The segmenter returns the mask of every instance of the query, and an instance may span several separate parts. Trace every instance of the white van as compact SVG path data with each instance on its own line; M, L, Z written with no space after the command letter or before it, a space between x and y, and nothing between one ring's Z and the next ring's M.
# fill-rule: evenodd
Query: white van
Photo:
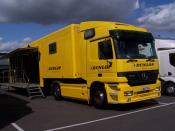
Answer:
M156 39L155 42L156 50L159 60L159 64L160 68L159 73L160 71L160 78L162 82L162 92L167 95L175 96L175 40Z

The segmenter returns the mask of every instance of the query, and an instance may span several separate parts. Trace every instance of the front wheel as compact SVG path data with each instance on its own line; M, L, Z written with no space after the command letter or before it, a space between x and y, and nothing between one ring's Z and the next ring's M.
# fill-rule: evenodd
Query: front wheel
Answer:
M173 83L166 83L164 86L164 90L165 94L171 96L175 96L175 84Z
M106 104L107 104L107 100L105 91L102 89L97 89L94 91L93 98L93 103L96 108L102 108L100 109L105 108Z

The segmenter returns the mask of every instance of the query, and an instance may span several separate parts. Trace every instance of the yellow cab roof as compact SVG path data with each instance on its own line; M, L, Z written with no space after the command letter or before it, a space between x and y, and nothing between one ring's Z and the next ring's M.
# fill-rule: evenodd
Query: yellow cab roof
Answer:
M144 32L148 32L148 30L144 28L139 27L132 25L124 23L116 22L100 21L86 21L88 22L83 22L78 25L80 25L80 29L81 31L91 28L103 27L101 26L106 27L107 27L112 30L112 29L127 30L131 30Z

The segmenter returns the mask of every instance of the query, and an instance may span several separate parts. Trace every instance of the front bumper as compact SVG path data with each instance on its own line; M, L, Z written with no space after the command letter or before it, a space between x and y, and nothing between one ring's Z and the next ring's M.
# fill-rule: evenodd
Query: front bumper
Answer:
M110 84L105 84L106 91L107 95L108 103L111 104L122 104L135 102L148 100L151 99L159 98L161 95L161 87L160 82L158 79L155 84L144 85L138 86L130 86L126 83L120 83L115 87L116 86L111 87ZM127 91L130 91L134 93L130 96L125 96L125 93L123 93ZM143 91L144 88L149 88L149 91Z

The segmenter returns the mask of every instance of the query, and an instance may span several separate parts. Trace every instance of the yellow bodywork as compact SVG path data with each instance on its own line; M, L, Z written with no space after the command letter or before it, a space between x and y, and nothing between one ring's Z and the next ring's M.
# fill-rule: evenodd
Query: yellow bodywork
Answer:
M156 60L153 62L148 62L144 59L140 59L135 63L127 63L126 60L119 59L115 59L115 53L114 55L114 59L110 60L113 64L110 69L102 69L92 70L92 66L96 65L100 66L109 64L107 60L99 60L97 56L98 52L97 49L97 45L93 44L92 40L96 39L110 36L109 31L110 30L118 29L123 30L130 30L144 32L148 31L145 29L122 23L112 22L104 22L92 21L90 22L83 22L79 24L72 24L64 28L50 34L44 37L29 44L28 46L38 48L40 55L39 67L40 79L40 86L44 88L44 79L82 79L87 82L83 84L71 84L61 83L61 93L63 97L67 97L89 101L90 99L90 90L92 82L99 82L104 83L106 91L108 103L127 103L145 100L160 97L160 90L156 91L160 86L159 80L154 84L130 87L127 82L127 78L123 77L118 77L117 72L135 71L152 70L158 70L158 61ZM84 31L91 28L95 28L95 36L88 40L84 40ZM49 54L49 44L56 42L56 54ZM148 93L142 94L137 94L137 92L141 91L144 87L148 87L152 90ZM146 67L134 67L133 64L137 64L144 63L150 63L153 65ZM133 91L135 95L128 97L124 96L124 91ZM116 83L116 87L110 87L108 83ZM99 72L103 77L98 77Z

